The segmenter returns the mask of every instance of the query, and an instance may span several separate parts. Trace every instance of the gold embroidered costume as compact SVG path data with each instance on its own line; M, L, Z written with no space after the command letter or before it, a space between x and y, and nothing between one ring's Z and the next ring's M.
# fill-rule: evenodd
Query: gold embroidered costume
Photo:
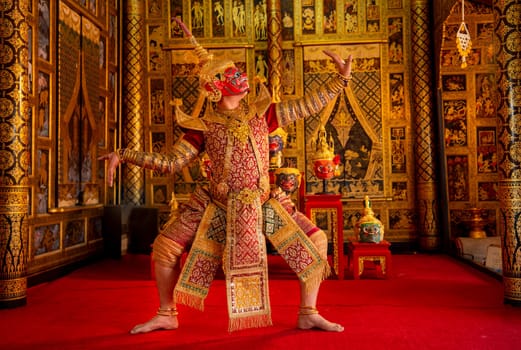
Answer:
M175 266L183 249L191 248L173 294L176 301L202 310L204 300L218 267L223 265L227 286L228 311L230 319L229 331L271 325L265 238L269 240L309 290L315 289L330 272L326 256L322 256L307 235L319 231L304 215L282 205L286 198L278 192L276 198L270 198L268 133L295 121L317 113L345 87L348 80L340 75L316 91L301 99L273 104L265 87L254 103L246 104L243 99L237 109L225 111L218 109L216 102L226 90L218 87L220 83L205 57L203 61L202 85L208 93L204 115L200 118L182 113L179 102L175 102L177 123L187 131L167 154L140 152L128 149L119 150L120 160L145 168L170 173L179 171L205 150L210 162L209 187L198 187L187 204L180 206L175 219L163 229L154 244L154 260L163 266ZM196 116L202 108L201 104L194 109ZM233 79L241 79L236 72ZM224 68L231 69L227 63Z

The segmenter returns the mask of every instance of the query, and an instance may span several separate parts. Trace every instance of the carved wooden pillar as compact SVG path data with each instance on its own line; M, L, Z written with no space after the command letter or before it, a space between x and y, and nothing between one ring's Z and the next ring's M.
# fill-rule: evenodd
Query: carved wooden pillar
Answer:
M497 49L497 61L499 68L498 85L500 97L497 119L498 123L498 163L499 179L498 192L500 203L500 232L502 248L504 295L505 303L521 305L521 142L519 137L521 129L521 45L518 41L521 36L521 8L518 0L494 0L496 34L501 44Z
M29 56L29 30L26 17L28 13L29 0L10 1L3 1L0 7L0 15L2 26L0 33L0 44L2 48L2 59L0 63L0 68L2 75L0 86L0 188L0 308L26 305L28 246L28 224L30 188L28 184L29 167L31 158L30 152L31 120L28 102L29 92L28 60Z
M268 18L268 58L270 70L269 73L269 85L272 95L273 102L280 102L281 98L282 70L282 22L280 0L268 0L267 4Z
M124 54L123 75L123 123L122 127L123 141L123 147L139 150L144 150L144 123L146 115L147 102L146 93L146 60L145 1L137 0L126 1L124 20L125 32L126 34L123 43ZM122 183L123 189L123 204L139 205L144 204L144 171L138 167L127 164L123 169Z
M416 141L415 145L416 183L416 195L419 237L419 245L422 250L436 250L440 248L439 223L437 192L438 181L436 177L436 162L435 155L437 151L435 145L434 118L434 110L433 75L432 70L433 60L429 18L429 2L425 0L416 0L411 2L411 24L412 50L411 54L413 62L412 81L412 98L414 109Z

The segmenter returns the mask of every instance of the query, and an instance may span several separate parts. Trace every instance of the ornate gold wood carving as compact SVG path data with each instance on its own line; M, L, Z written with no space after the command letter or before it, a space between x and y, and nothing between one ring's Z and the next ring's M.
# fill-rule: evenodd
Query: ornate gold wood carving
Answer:
M59 28L60 36L58 52L59 56L58 64L60 72L58 82L58 111L59 115L58 144L59 153L58 162L58 195L55 206L59 208L73 207L79 205L94 205L99 203L99 186L96 179L97 167L96 155L99 142L104 133L104 126L99 123L98 110L100 91L99 73L100 41L100 30L92 22L61 2L60 7L60 21Z
M498 157L499 185L498 190L500 205L500 235L502 239L502 251L505 301L512 304L521 305L521 250L519 217L521 213L521 173L519 169L521 165L521 151L517 137L519 131L517 126L521 118L521 62L519 58L521 51L521 47L517 39L521 34L520 26L521 22L521 9L518 2L513 0L503 1L503 7L499 9L502 19L496 27L496 34L505 45L501 45L497 56L499 68L498 82L500 97L498 111Z
M25 303L27 283L26 277L28 256L28 219L30 212L29 204L30 200L29 175L31 156L29 151L31 143L31 127L32 123L29 105L29 44L28 40L29 28L25 19L29 5L29 1L4 1L0 13L4 24L0 34L0 38L2 42L2 60L0 64L2 75L0 109L0 141L2 145L0 152L0 167L2 175L0 190L0 307Z
M413 9L411 19L413 23L412 40L413 76L413 100L415 115L414 119L416 135L415 150L415 167L417 202L418 227L420 239L420 248L427 250L435 250L440 248L440 234L438 225L437 172L435 155L434 96L432 89L432 68L433 64L431 47L429 21L430 17L428 4L423 1L413 1Z
M131 149L144 150L145 144L143 129L146 118L146 90L147 86L145 72L146 74L146 52L141 48L146 47L145 26L145 3L142 1L135 0L127 2L127 17L125 21L127 35L124 41L125 51L125 55L124 74L125 78L124 91L124 104L123 117L125 121L123 128L123 146ZM134 166L128 166L124 168L123 179L123 183L124 201L129 204L139 205L144 204L145 200L144 191L144 171Z

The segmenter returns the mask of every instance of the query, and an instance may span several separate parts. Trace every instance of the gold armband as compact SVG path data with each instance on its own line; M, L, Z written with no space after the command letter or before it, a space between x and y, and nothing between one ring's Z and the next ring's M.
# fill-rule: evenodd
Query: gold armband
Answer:
M337 73L324 85L322 85L318 88L305 94L304 97L294 100L287 100L276 104L276 113L279 127L284 127L297 120L317 114L346 87L351 77L346 77Z
M122 163L126 160L124 160L124 156L126 149L127 148L120 148L116 150L116 154L117 154L120 161L120 163Z
M187 141L182 139L181 139L167 153L151 152L145 152L128 148L120 149L116 151L121 161L147 169L170 174L179 171L193 160L198 154L198 150Z
M344 76L340 74L338 74L338 77L342 80L344 87L347 87L350 80L351 80L352 76L350 75L347 77Z

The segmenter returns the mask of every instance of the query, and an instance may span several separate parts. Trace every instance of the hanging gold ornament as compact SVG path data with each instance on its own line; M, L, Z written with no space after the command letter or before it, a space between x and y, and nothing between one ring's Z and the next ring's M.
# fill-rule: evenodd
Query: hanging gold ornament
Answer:
M467 68L467 57L470 53L472 48L472 43L469 30L465 22L464 11L464 0L462 0L462 23L461 23L456 36L456 44L462 61L461 68Z

